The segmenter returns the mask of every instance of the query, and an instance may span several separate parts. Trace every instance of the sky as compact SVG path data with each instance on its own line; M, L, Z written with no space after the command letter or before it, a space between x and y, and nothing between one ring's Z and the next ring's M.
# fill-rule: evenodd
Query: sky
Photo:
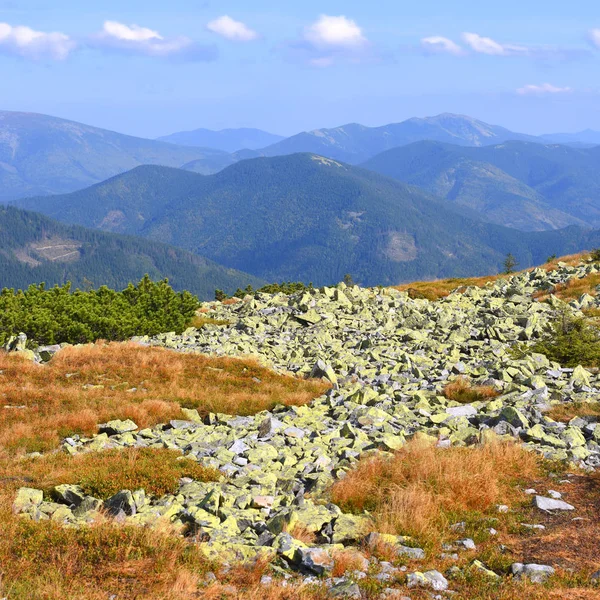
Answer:
M0 0L0 109L45 113L133 135L152 137L198 128L256 127L286 136L302 131L357 122L371 127L446 112L465 114L521 132L536 134L600 128L600 13L596 0L505 0L491 3L480 0L378 0L372 3L353 0L251 0L105 0L101 2L74 0Z

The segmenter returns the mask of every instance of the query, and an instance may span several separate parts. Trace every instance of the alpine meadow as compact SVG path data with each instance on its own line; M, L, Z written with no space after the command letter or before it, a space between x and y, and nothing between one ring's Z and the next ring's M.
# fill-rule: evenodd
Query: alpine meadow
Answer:
M50 11L36 0L0 1L0 64L4 81L0 118L0 600L599 600L600 592L600 115L592 74L600 58L600 21L596 3L482 2L329 2L277 3L272 0L162 3L157 0L93 3L55 0Z

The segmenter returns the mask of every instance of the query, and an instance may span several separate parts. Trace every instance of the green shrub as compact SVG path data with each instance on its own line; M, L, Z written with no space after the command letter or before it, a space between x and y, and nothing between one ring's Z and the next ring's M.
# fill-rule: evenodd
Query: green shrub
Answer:
M182 332L191 322L199 305L198 299L188 292L177 293L169 285L167 279L156 283L146 276L136 285L131 284L124 290L119 292L103 286L95 290L71 292L71 284L46 289L44 284L30 286L26 291L4 288L0 294L0 344L4 345L12 337L23 331L29 339L40 344L73 343L87 343L102 339L112 341L124 340L136 335L152 335L169 331Z
M288 295L312 289L314 284L310 283L307 285L302 282L284 282L280 283L275 283L266 285L256 290L249 284L245 289L238 289L233 295L233 297L242 299L247 295L253 295L256 293L261 293L272 294L283 293ZM215 300L222 301L229 298L222 290L218 289L215 292Z
M575 367L579 365L590 367L600 367L600 334L597 328L592 325L585 318L572 318L565 313L554 322L552 335L530 347L530 351L543 354L553 361L557 362L564 367Z
M590 254L590 258L595 262L600 262L600 248L596 248L592 250Z

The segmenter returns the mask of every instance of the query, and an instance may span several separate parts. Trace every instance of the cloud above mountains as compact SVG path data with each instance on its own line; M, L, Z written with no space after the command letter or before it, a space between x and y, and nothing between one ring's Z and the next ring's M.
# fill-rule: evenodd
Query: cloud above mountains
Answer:
M327 67L340 62L362 63L372 61L374 57L373 47L360 26L353 20L343 15L334 16L323 14L315 21L304 27L298 39L288 42L285 47L289 57L314 67Z
M12 26L7 23L0 22L0 52L32 60L50 59L60 61L65 60L76 47L77 43L64 33L56 32L41 32L26 26Z

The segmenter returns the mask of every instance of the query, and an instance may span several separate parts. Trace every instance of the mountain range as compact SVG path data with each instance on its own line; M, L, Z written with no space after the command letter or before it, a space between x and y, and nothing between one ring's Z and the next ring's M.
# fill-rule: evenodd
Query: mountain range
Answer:
M201 128L190 131L179 132L157 138L161 141L186 146L206 147L224 151L230 153L246 149L259 149L276 143L284 139L284 137L266 132L258 129L248 128L226 129L215 131Z
M183 167L204 174L213 173L240 160L260 156L274 156L305 152L310 152L352 164L359 164L387 150L421 141L433 141L467 147L481 147L500 144L509 141L521 141L542 144L558 143L578 147L589 147L594 145L593 140L600 144L600 133L589 130L576 134L549 134L542 137L518 133L496 125L491 125L468 116L445 113L433 117L412 118L399 123L376 127L368 127L358 124L348 124L340 127L303 132L252 152L234 153L227 157L209 157L197 159Z
M231 292L249 285L257 286L264 282L256 278L218 265L200 256L150 240L86 229L80 226L68 225L54 221L45 216L11 207L0 207L0 288L25 288L32 283L44 282L49 286L71 282L76 287L107 285L116 289L123 289L130 282L137 282L147 273L155 280L167 278L176 290L186 289L205 299L212 299L216 288Z
M525 230L538 230L559 228L572 224L600 227L600 147L584 148L511 141L499 145L480 147L464 147L433 142L421 142L389 150L363 163L364 167L407 183L416 185L434 195L478 211L486 219L496 223Z
M318 285L336 283L347 273L365 285L385 285L413 279L469 275L497 272L507 253L513 252L522 267L542 262L551 254L565 254L600 244L600 234L577 226L523 235L520 231L480 221L475 212L435 198L421 189L359 167L307 153L276 157L265 157L242 161L208 177L186 171L154 166L139 167L95 186L67 195L27 199L18 204L71 223L144 237L184 248L231 268L238 269L265 280L300 280Z
M63 193L82 188L143 164L156 164L179 167L195 159L229 155L218 150L177 146L163 142L129 136L58 118L38 114L0 111L0 202L30 195Z
M511 140L528 141L547 145L554 135L539 137L518 133L465 116L444 114L433 117L409 119L401 123L375 127L351 124L331 129L320 129L303 133L284 139L259 130L233 129L220 131L198 130L165 136L162 140L179 141L183 145L129 136L50 116L29 113L0 111L0 201L8 201L28 196L59 194L81 189L144 164L180 167L205 175L215 173L239 161L262 156L273 156L304 152L310 152L352 164L360 164L386 150L424 140L474 147L500 144ZM590 146L590 140L600 139L600 134L587 131L580 134L554 134L568 145ZM199 147L202 143L213 147Z

